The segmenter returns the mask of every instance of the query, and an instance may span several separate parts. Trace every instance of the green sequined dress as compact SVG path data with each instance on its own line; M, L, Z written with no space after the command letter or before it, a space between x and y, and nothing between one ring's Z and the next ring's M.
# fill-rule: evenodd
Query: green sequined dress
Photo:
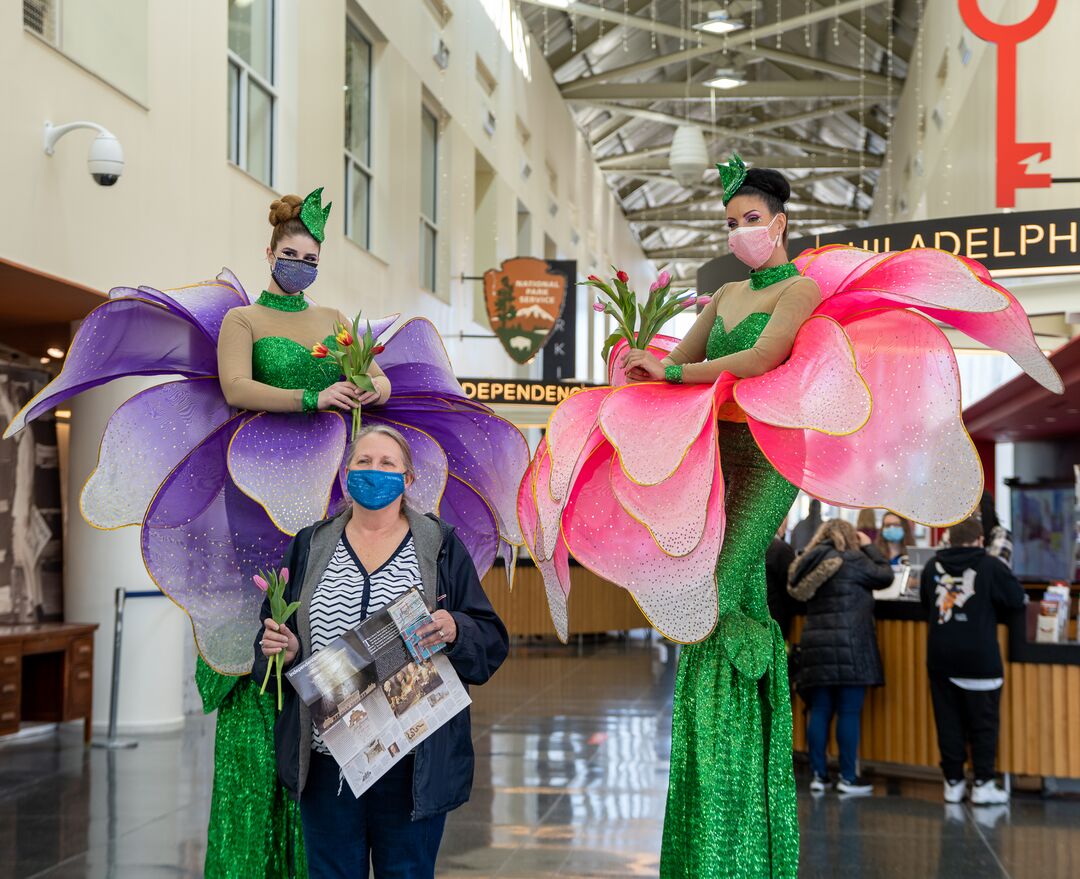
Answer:
M770 542L798 493L764 458L745 423L721 422L719 428L721 463L725 483L727 524L716 572L719 597L719 623L707 640L682 647L675 690L670 779L660 870L663 879L760 879L797 876L799 847L796 797L792 759L792 719L785 643L777 623L771 619L767 606L764 560ZM753 313L728 332L719 317L708 341L707 358L714 359L753 347L769 318L767 314Z
M234 676L217 673L199 657L196 668L196 681L206 714L217 710L214 781L204 875L210 879L304 879L307 873L299 806L286 795L277 778L273 732L276 713L272 687L260 695L261 681L254 681L250 675ZM277 387L305 390L305 409L313 408L308 401L339 378L335 359L313 360L307 346L290 338L269 335L255 342L252 349L252 377L257 381ZM301 311L302 297L280 297L265 292L257 303L278 312ZM331 334L323 342L330 347L336 345Z
M197 661L196 681L206 714L217 710L214 780L204 875L209 879L235 879L307 876L298 804L289 799L277 778L273 733L276 712L275 697L270 687L265 694L259 694L260 684L249 676L227 676L214 671L200 657Z

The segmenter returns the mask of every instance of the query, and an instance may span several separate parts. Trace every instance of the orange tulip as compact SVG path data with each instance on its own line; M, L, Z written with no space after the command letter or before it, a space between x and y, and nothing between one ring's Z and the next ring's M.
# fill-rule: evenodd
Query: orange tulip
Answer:
M339 346L346 348L352 345L354 340L348 330L343 329L336 335L336 340Z
M329 354L329 348L325 345L321 343L317 343L311 350L311 355L317 359L325 359Z

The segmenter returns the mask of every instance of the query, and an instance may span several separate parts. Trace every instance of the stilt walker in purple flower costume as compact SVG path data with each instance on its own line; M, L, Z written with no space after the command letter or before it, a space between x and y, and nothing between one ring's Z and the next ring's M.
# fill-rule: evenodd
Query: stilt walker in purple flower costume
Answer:
M196 677L206 712L218 710L214 790L205 873L208 877L306 876L299 815L278 784L273 749L274 700L250 677L251 649L263 596L251 583L251 574L278 566L292 534L329 514L345 496L343 459L352 420L342 416L360 405L366 423L390 423L407 437L420 477L408 493L414 509L436 512L456 528L482 577L502 555L510 570L522 539L516 517L516 490L530 453L518 429L463 395L436 329L425 319L408 320L381 346L369 372L373 388L365 392L342 380L336 358L311 354L336 351L340 325L352 326L339 311L314 305L303 293L315 280L330 205L322 206L320 188L305 199L288 195L271 205L270 285L253 304L228 269L213 280L171 290L118 288L86 318L72 342L63 372L14 418L5 437L79 392L128 376L180 376L134 395L115 412L105 429L97 467L83 489L81 508L86 521L96 528L140 527L143 562L157 585L190 616L200 657ZM369 322L375 341L397 321L397 315Z

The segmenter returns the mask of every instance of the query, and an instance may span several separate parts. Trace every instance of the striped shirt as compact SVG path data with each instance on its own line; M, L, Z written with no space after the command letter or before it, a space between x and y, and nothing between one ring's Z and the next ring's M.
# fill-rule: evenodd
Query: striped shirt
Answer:
M415 548L410 531L389 559L373 572L368 574L343 532L332 558L312 596L310 610L310 627L312 652L316 653L338 637L357 626L363 619L387 606L412 587L422 588ZM312 748L322 753L329 753L313 723Z

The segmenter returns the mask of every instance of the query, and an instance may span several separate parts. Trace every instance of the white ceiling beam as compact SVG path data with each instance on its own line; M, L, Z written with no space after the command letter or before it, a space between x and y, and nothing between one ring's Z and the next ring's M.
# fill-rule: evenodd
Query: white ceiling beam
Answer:
M621 113L611 112L608 119L589 132L591 145L594 150L604 142L615 134L630 121L631 118Z
M615 169L621 166L645 167L641 160L660 156L665 157L670 153L671 143L658 146L647 148L628 153L619 154L596 159L600 169ZM667 167L666 162L661 161L654 164L657 169Z
M717 37L675 27L673 35L698 44L694 47L664 56L658 56L579 79L562 87L563 92L568 95L578 88L665 66L720 51L727 51L799 28L835 18L839 15L880 4L886 0L843 0L834 5L724 37ZM622 14L581 3L571 3L568 12L599 17L601 12L611 20L625 21ZM648 30L653 30L651 19L630 16L625 23ZM536 2L536 0L519 0L519 2ZM664 28L672 29L672 26L664 24ZM668 33L665 29L656 33Z
M720 135L729 138L740 138L739 130L724 126L717 125L698 119L691 119L648 109L595 100L587 102L592 106L606 109L612 113L621 113L677 127L686 124L696 125L706 132ZM753 134L748 137L757 143L768 144L831 156L848 156L851 151L810 141L759 134Z
M745 54L752 58L757 58L780 64L824 73L841 78L858 80L863 79L868 83L887 86L889 81L887 76L869 71L861 71L856 67L847 66L808 56L758 45L752 50L746 49ZM893 77L893 86L898 94L903 85L903 80Z
M850 98L864 96L868 99L884 97L889 93L885 85L834 80L761 80L749 82L745 85L729 89L714 89L702 83L670 82L623 83L602 83L577 89L571 93L564 93L564 99L570 102L596 100L667 101L706 100L728 101L751 99L759 101L805 99L819 99L835 97Z
M626 212L626 219L631 222L670 219L680 220L699 219L705 220L726 218L726 213L719 211L697 211L688 209L708 205L714 205L721 201L722 195L710 195L702 197L689 199L675 203ZM865 218L864 212L841 205L833 205L806 199L796 199L787 206L792 209L792 217L802 220L806 218L841 219L859 220Z
M866 101L860 97L856 100L842 103L829 105L791 116L767 118L762 121L739 127L742 134L751 134L765 130L799 124L824 117L851 112L857 112L865 107Z
M698 258L706 260L723 255L725 252L714 246L701 247L698 243L684 247L675 247L645 251L646 258L652 260L673 260L678 261Z
M846 156L785 156L781 155L759 156L742 156L748 166L772 168L782 170L803 170L826 171L834 169L857 170L860 166L872 169L881 167L881 157L869 155L863 157L861 163L859 155L853 154ZM649 172L667 169L670 144L659 146L621 155L606 157L597 162L601 170L620 171L630 171L637 170ZM792 182L800 182L801 178Z
M550 54L547 60L553 74L557 74L559 70L577 58L593 46L605 33L603 29L603 22L592 20L578 31L576 40L572 39L567 40L565 44ZM652 0L630 0L628 8L631 15L635 15L648 7Z
M658 219L647 221L631 221L637 224L647 224L651 227L695 231L708 231L686 219ZM849 218L822 216L817 212L813 212L813 216L792 215L792 224L797 223L801 229L806 223L841 222ZM726 221L726 215L717 211L717 216L700 222L710 222L714 228Z

